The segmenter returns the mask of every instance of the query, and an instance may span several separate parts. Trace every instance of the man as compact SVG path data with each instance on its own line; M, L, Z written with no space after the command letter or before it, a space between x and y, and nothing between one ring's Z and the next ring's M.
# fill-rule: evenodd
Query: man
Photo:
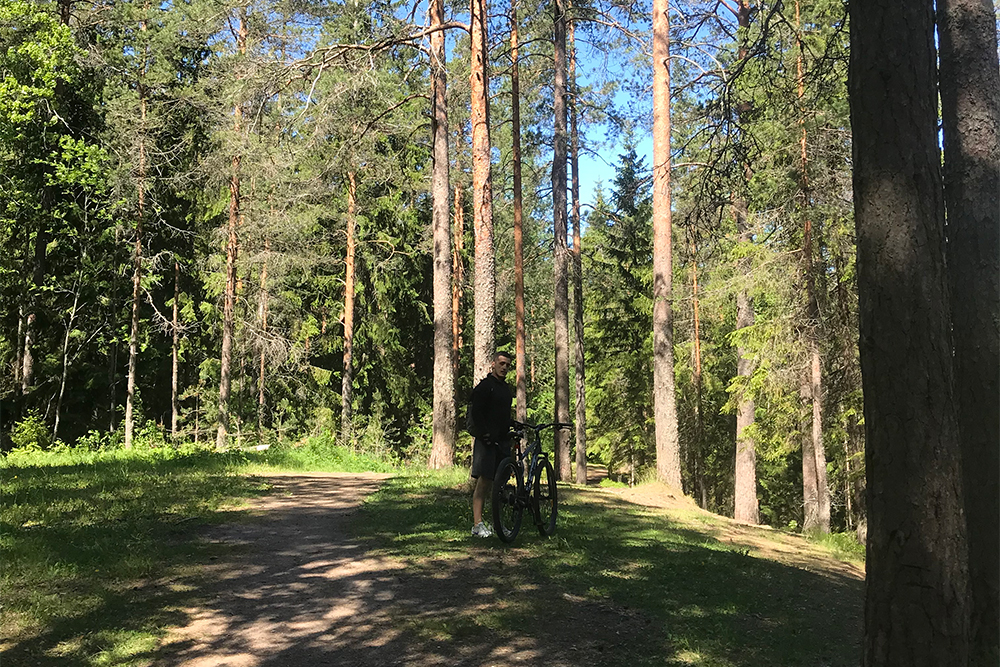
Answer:
M494 477L500 463L510 452L510 413L513 396L510 388L505 379L512 362L512 356L506 352L497 352L493 358L490 373L473 390L470 409L472 419L481 435L475 438L471 474L476 481L473 496L473 537L491 537L492 532L483 520L483 511L486 499L490 496Z

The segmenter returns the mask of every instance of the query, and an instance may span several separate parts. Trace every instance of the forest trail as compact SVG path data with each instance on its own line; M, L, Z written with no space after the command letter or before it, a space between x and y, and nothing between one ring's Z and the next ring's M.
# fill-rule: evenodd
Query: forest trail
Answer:
M273 486L270 493L251 502L249 519L210 528L201 539L238 547L168 585L196 588L198 604L179 611L176 627L169 632L153 665L165 667L282 667L322 665L423 667L452 665L508 667L539 663L555 666L627 664L634 650L646 655L659 640L648 632L650 620L636 610L562 590L518 568L518 549L503 549L496 540L469 541L467 556L405 562L370 551L364 543L351 537L350 522L366 495L374 492L388 475L307 473L263 476ZM502 594L504 608L525 608L524 632L510 640L482 630L498 595L487 582L491 575L510 571L510 586ZM629 498L627 488L606 491L641 504L665 506L663 498ZM734 524L716 535L739 543L738 535L749 528ZM670 502L688 504L681 498Z

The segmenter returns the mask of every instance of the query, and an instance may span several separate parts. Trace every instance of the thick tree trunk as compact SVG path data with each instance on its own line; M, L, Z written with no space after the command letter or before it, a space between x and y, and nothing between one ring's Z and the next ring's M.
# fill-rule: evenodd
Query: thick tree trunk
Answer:
M554 323L555 367L554 388L555 420L566 424L569 420L569 348L568 313L567 184L567 107L566 0L553 0L554 22L554 142L552 176L554 223ZM569 480L571 473L569 443L569 432L556 428L554 436L556 480Z
M14 383L15 391L20 395L21 387L21 375L23 364L25 323L26 323L25 304L21 303L18 310L18 324L16 342L16 349L14 363Z
M857 0L850 5L851 54L849 84L854 160L854 201L857 232L860 340L865 415L868 528L864 662L865 667L943 665L965 665L968 657L967 546L962 491L961 450L955 409L949 293L945 268L944 207L938 138L938 104L933 1Z
M449 178L448 125L446 89L445 35L443 31L439 30L431 34L432 93L433 97L432 122L433 161L432 187L434 340L434 372L432 446L428 466L435 469L453 465L455 439L455 385L453 373L452 269L449 206L450 193ZM444 0L432 0L430 7L432 28L444 24Z
M568 22L568 40L570 48L569 58L570 116L572 187L573 271L573 284L575 359L575 459L576 467L574 479L579 484L587 484L587 462L585 368L583 284L582 279L582 249L579 157L580 143L578 129L578 89L576 81L575 21L571 18Z
M517 0L511 1L512 117L512 141L514 221L515 308L515 363L516 385L516 419L522 423L527 421L526 368L524 294L523 242L523 206L520 116L520 97L519 76Z
M348 206L346 224L346 251L345 268L343 365L342 386L341 439L344 444L353 443L353 349L355 294L355 269L356 179L355 172L348 172Z
M171 438L176 439L178 435L179 405L179 324L180 269L179 263L176 259L174 265L174 293L172 315L172 369L171 376L172 380L171 387Z
M997 53L996 16L990 0L939 0L937 4L940 45L940 82L945 156L944 177L947 220L947 263L951 288L955 383L963 461L964 505L968 529L970 590L972 603L970 664L977 666L1000 665L1000 498L1000 350L1000 256L1000 75Z
M475 262L474 295L475 304L474 383L488 375L495 348L495 313L496 287L492 206L491 149L489 120L488 39L487 7L485 0L472 0L470 21L471 35L471 71L470 75L473 179L473 221L475 233Z
M675 396L672 318L672 259L670 97L669 0L654 0L653 7L653 399L654 407L657 478L680 491L682 488L679 440Z

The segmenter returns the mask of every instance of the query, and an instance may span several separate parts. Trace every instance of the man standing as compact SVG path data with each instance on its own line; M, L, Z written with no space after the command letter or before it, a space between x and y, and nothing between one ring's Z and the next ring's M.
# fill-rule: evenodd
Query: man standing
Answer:
M497 352L493 358L490 373L475 388L472 394L470 409L472 420L479 435L475 438L471 474L476 481L472 502L474 525L471 535L485 538L492 536L492 531L483 521L483 510L486 499L491 494L493 479L501 461L510 454L510 412L513 398L511 390L505 379L512 362L512 356L506 352Z

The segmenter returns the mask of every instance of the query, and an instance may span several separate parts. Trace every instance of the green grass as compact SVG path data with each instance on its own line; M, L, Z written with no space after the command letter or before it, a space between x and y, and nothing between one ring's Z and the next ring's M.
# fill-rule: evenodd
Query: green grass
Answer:
M468 536L470 508L462 473L395 477L367 500L356 528L380 553L409 561L411 570L425 568L429 578L441 559L466 558L472 550L484 549L476 558L488 560L496 569L482 584L496 591L496 606L489 612L458 613L451 620L452 626L472 626L452 632L471 632L477 628L512 638L539 625L538 620L558 618L564 595L637 612L652 625L642 640L630 642L620 664L737 666L856 665L860 657L862 581L835 572L814 573L757 556L758 550L710 537L723 520L703 522L665 511L643 508L595 491L562 486L557 534L553 539L541 538L527 518L513 549L503 547L497 540L473 544ZM423 632L441 635L432 616ZM509 568L507 554L512 554L517 567ZM534 593L523 595L524 581ZM753 529L767 540L768 531ZM817 549L801 539L803 547Z

